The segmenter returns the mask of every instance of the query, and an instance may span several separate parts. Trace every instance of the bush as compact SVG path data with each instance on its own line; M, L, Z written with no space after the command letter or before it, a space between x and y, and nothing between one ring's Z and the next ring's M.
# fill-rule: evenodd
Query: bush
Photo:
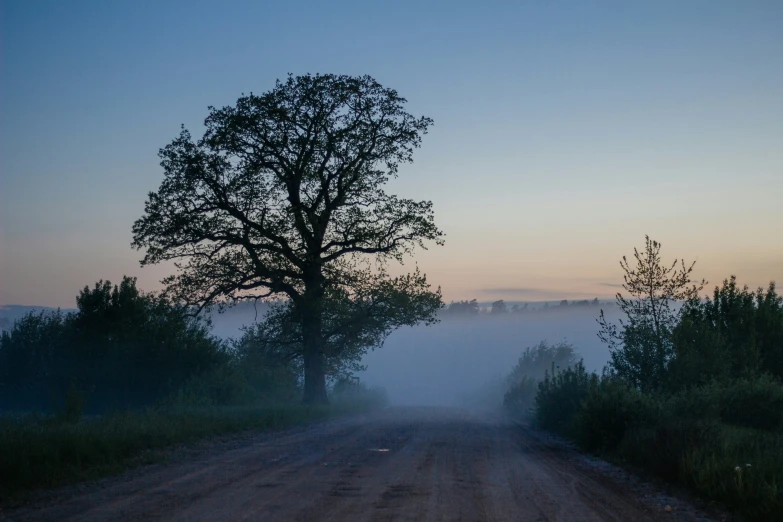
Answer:
M621 441L617 449L617 454L625 460L650 471L661 477L670 481L678 481L680 477L680 471L682 460L693 447L711 447L720 427L718 422L699 419L682 419L664 415L656 425L635 427L627 432Z
M540 385L536 400L539 423L542 427L573 437L584 449L601 451L643 468L669 481L683 484L708 498L718 500L756 520L783 520L783 446L783 433L780 429L781 406L781 385L769 376L706 385L682 391L670 397L646 394L612 375L596 376L577 366L546 378Z
M783 431L783 386L770 377L762 376L761 377L741 379L718 388L720 418L725 422L733 425L768 430Z
M545 340L533 347L527 347L506 379L505 390L503 397L503 404L507 411L512 415L519 418L527 418L533 409L539 381L543 380L549 370L555 372L570 367L579 360L572 345L564 341L550 346Z
M230 365L223 365L209 372L191 377L185 384L169 397L163 401L163 405L174 410L185 410L197 408L236 405L246 405L259 402L259 397L242 374Z
M588 373L585 368L583 362L581 360L573 366L557 371L553 366L551 374L547 373L543 381L538 384L538 392L535 398L535 419L538 425L542 428L572 437L575 433L574 424L576 414L581 407L582 402L591 386L597 386L598 376L594 373Z
M653 426L660 415L660 406L656 400L642 393L617 377L605 377L600 380L592 380L574 420L576 438L586 450L612 450L618 447L628 430Z
M766 291L762 288L752 291L746 286L740 287L733 275L720 286L715 288L712 299L690 299L683 308L682 319L674 330L674 343L675 357L672 363L670 382L672 386L683 387L705 383L714 379L738 379L766 372L779 379L783 379L783 298L777 294L775 284L771 282Z
M691 444L680 462L680 480L700 494L708 498L716 499L756 520L783 520L783 441L780 435L763 431L725 426L712 427L711 436L707 443Z
M538 381L529 377L522 377L520 381L510 387L505 393L503 399L503 404L507 411L513 416L519 418L524 418L528 417L533 409L538 388Z
M78 388L75 378L71 383L65 395L63 408L59 415L67 422L76 422L82 419L84 411L84 406L86 398L84 391Z
M550 345L546 341L542 341L537 345L525 349L508 377L509 383L513 385L527 378L539 381L544 378L547 372L567 368L577 363L580 358L576 356L573 345L564 341L557 344Z
M175 391L196 375L202 375L227 362L231 356L223 342L210 335L208 322L189 316L189 310L171 303L161 296L142 293L136 287L136 279L124 277L120 285L113 286L107 281L99 281L93 288L85 287L77 297L77 311L72 313L31 313L16 322L9 332L3 332L0 342L0 409L47 412L60 407L51 397L60 398L75 391L68 391L74 378L78 383L81 391L90 390L81 406L84 412L95 414L118 409L147 407Z
M682 418L715 419L731 425L774 431L783 431L783 385L767 375L753 378L748 378L725 382L713 382L707 385L684 390L672 396L668 401L668 408L674 416Z

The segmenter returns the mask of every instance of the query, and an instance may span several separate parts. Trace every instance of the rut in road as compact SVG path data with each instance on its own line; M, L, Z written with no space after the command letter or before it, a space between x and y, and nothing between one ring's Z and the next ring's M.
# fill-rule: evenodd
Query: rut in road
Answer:
M489 521L598 521L707 520L690 509L669 513L640 501L630 489L596 472L573 464L579 455L561 446L552 445L532 431L500 419L489 420L467 413L443 409L393 409L379 414L264 436L250 437L237 449L209 451L192 460L151 467L112 481L107 488L95 488L50 505L29 507L7 515L13 521L57 520L100 521L156 520L297 521L438 521L442 520Z

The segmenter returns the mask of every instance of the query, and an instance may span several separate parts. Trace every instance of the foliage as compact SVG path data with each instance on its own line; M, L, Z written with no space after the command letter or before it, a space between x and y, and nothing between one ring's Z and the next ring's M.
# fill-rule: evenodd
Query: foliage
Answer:
M575 436L578 428L575 424L576 416L580 409L583 401L592 386L596 386L598 378L595 374L587 372L581 359L575 364L559 371L553 368L551 373L547 373L542 381L538 385L538 391L535 397L535 419L538 425L544 429L552 431L568 436Z
M15 323L10 331L4 331L0 340L0 408L22 410L48 411L52 408L64 408L66 415L76 415L79 410L94 412L148 405L173 392L189 379L225 363L229 356L223 343L210 335L208 322L189 316L187 308L172 305L166 298L139 292L134 278L124 277L120 285L113 285L108 281L99 281L93 288L85 287L77 297L77 311L72 313L30 313Z
M732 383L716 383L690 389L671 396L646 393L610 374L599 376L568 369L541 383L536 400L536 417L541 427L573 437L584 449L596 451L646 469L667 480L684 484L707 498L718 500L755 520L778 520L783 514L783 491L779 486L783 481L783 431L780 427L781 409L780 404L781 388L779 383L767 377Z
M322 420L345 414L366 412L380 406L376 392L368 399L356 394L351 402L338 400L330 407L310 407L293 404L261 406L206 407L182 409L160 408L118 413L71 422L55 417L0 418L0 505L33 490L81 481L119 472L129 467L152 461L161 455L155 451L175 444L190 443L206 437L251 430L272 430L285 428L293 425Z
M340 289L331 289L324 297L321 321L324 361L324 375L333 378L350 375L362 370L361 359L369 349L380 348L390 332L402 326L422 321L426 324L434 323L437 310L441 307L440 292L430 292L425 276L416 269L413 273L393 278L367 276L371 281L355 282L352 296ZM289 300L274 304L263 320L247 338L274 348L276 358L303 367L306 349L305 337L295 304Z
M564 341L554 345L549 345L545 340L533 347L527 347L506 379L503 403L506 409L513 415L524 418L534 406L534 400L538 387L538 382L542 380L550 370L556 371L571 366L579 360L575 353L572 345Z
M444 308L443 313L449 315L458 315L462 316L467 315L477 315L481 312L476 298L469 301L465 300L456 302L452 301L448 306Z
M661 244L646 237L646 244L643 253L634 248L635 268L624 255L620 263L624 273L623 289L631 296L627 298L620 293L615 296L617 304L627 319L620 322L620 328L607 321L602 311L599 320L600 328L599 338L609 345L611 356L610 366L622 378L643 390L655 390L663 385L669 363L674 353L672 333L679 318L679 310L675 309L676 302L695 298L706 282L692 284L691 275L695 262L688 266L681 260L676 260L670 265L664 265L660 255Z
M702 284L692 285L689 278L693 265L661 264L659 243L647 239L646 251L634 253L638 265L633 269L624 257L625 287L631 298L617 294L617 304L626 316L619 329L600 315L601 337L611 347L611 364L601 377L587 373L579 366L546 376L536 395L536 418L540 426L572 437L583 447L642 467L668 480L684 484L705 497L719 501L755 520L783 520L783 393L781 362L783 358L783 302L776 292L774 283L755 292L739 287L734 276L715 289L711 298L698 298Z
M577 439L584 448L591 450L600 450L616 448L629 429L654 425L660 414L657 401L615 376L606 375L600 379L593 379L583 400L574 420L576 427L575 434Z
M575 364L580 359L576 354L573 345L565 341L550 345L546 341L542 341L537 345L525 349L508 377L509 382L514 383L525 377L531 378L538 381L544 378L547 372L551 371L553 367L557 370L564 369Z
M783 432L783 385L778 381L766 375L756 377L725 381L713 381L709 384L680 391L672 396L667 407L677 415L687 418L714 419L730 425L773 431Z
M703 384L711 379L736 379L764 372L783 379L783 298L777 295L775 285L771 283L766 291L760 288L753 292L746 287L740 288L733 275L729 280L724 280L723 285L715 288L712 299L690 299L684 307L682 320L674 330L676 356L673 365L673 386L680 388L696 384Z
M492 303L490 313L493 315L504 315L508 312L508 308L503 300L497 300Z
M533 407L538 387L538 380L527 376L523 376L516 382L512 385L506 387L506 391L503 395L503 405L508 412L513 416L519 418L526 418L529 414Z
M60 413L61 418L68 422L78 422L82 417L84 412L85 398L85 393L78 388L75 380L72 380L70 385L65 394L63 409Z
M133 225L134 247L146 249L143 265L177 259L178 273L166 279L167 292L175 301L205 307L248 299L283 297L290 299L291 319L299 324L293 335L301 335L305 402L326 402L325 360L340 338L325 338L327 303L339 303L343 315L361 319L370 307L380 314L384 306L372 307L374 296L392 294L397 298L412 287L416 295L431 291L424 278L416 275L406 280L389 278L385 268L388 261L400 261L430 240L442 244L442 232L435 226L431 202L399 198L384 192L385 183L398 175L399 165L410 162L432 120L413 116L404 110L405 99L368 76L309 75L290 77L262 95L242 95L233 107L210 108L203 137L195 142L186 130L159 152L165 177L157 192L150 193L143 216ZM406 325L433 318L435 310L427 308L422 315L408 314ZM373 342L382 329L368 324ZM359 339L364 335L358 322L353 331Z

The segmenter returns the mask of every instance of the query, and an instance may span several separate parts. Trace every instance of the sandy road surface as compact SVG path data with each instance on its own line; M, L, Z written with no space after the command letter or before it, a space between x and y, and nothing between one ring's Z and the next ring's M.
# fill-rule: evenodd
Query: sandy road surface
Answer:
M312 426L308 428L245 439L240 446L206 451L194 458L143 469L60 501L5 514L8 520L124 521L129 520L291 521L483 520L563 521L616 520L641 522L651 520L705 520L686 510L667 513L658 506L640 502L638 492L579 462L580 456L540 435L502 420L492 420L448 409L394 409L372 416Z

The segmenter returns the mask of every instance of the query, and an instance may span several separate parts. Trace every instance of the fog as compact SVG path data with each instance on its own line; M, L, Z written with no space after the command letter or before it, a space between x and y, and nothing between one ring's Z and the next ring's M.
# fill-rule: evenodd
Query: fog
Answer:
M595 320L599 312L597 308L577 308L573 310L554 310L498 317L486 316L446 319L430 327L420 326L399 330L391 334L383 348L369 353L363 358L368 369L359 376L368 384L385 388L393 404L460 405L485 384L509 374L525 347L536 345L543 340L554 343L564 340L573 344L589 370L600 370L608 360L608 349L597 337L598 326Z
M483 313L479 315L444 315L436 325L408 327L392 332L382 348L367 353L363 360L366 370L357 375L369 386L385 388L393 405L463 405L478 396L479 391L507 375L525 348L543 341L554 343L565 341L571 343L589 370L600 371L609 359L608 348L597 339L598 326L595 320L603 307L610 320L617 317L617 309L610 304L603 303L599 306L555 306L545 309L534 307L526 313L508 313L498 316ZM212 315L213 333L222 338L235 338L241 335L241 327L262 319L269 307L266 303L244 304L230 309L224 313ZM0 314L6 327L34 307L3 307Z
M391 403L397 405L463 405L477 395L480 389L508 374L525 348L536 345L542 340L552 343L566 341L574 345L577 354L582 357L588 370L600 371L609 359L608 348L597 339L598 326L596 319L602 307L611 320L617 315L616 307L601 302L601 306L554 306L547 309L537 309L524 313L508 313L498 316L483 313L476 316L450 316L445 314L440 322L434 325L409 327L395 331L387 339L383 347L368 353L363 360L366 370L357 374L367 385L385 388ZM266 310L265 305L243 305L213 317L213 332L223 337L236 337L240 327L262 318Z

